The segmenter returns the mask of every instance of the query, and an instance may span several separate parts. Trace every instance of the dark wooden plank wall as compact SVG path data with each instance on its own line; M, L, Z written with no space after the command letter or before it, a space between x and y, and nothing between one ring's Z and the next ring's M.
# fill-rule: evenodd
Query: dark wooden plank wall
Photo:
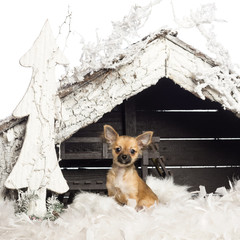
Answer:
M185 184L191 186L191 190L197 190L200 185L205 185L209 192L214 191L217 187L228 186L228 179L237 178L240 174L240 126L240 119L230 112L223 110L219 104L207 100L203 101L176 85L169 79L161 79L157 85L151 87L126 101L117 107L111 112L106 114L98 122L78 131L68 142L67 140L61 149L64 149L60 165L64 168L63 172L70 183L71 187L78 186L86 189L89 184L89 190L99 190L105 185L105 176L108 168L111 164L111 159L83 160L78 159L78 152L101 151L102 144L96 143L91 143L79 144L77 138L80 137L101 137L104 124L110 124L121 134L137 135L145 131L150 130L154 131L154 136L160 136L160 141L159 148L160 154L165 156L166 160L165 164L173 174L176 183L181 184ZM149 173L157 176L156 170L149 168ZM85 167L94 167L95 165L96 169L90 170L82 169ZM79 169L71 170L66 170L67 167L74 167ZM94 182L96 187L93 189L89 182Z
M240 119L236 117L233 113L224 110L220 104L207 100L203 101L192 94L182 89L177 85L168 79L162 79L157 85L146 90L139 94L135 97L136 105L136 113L137 133L141 132L143 127L154 131L156 136L160 136L160 153L165 156L167 165L173 173L176 182L180 184L186 184L192 186L193 190L197 189L199 185L206 185L208 192L213 191L218 187L223 185L228 187L228 180L233 177L237 178L240 174L240 140ZM220 165L221 168L215 167Z

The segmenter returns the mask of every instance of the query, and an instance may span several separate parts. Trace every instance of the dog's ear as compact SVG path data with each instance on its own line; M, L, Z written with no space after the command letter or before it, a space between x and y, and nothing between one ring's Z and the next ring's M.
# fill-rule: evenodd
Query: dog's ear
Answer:
M109 125L104 125L104 136L107 141L111 144L112 144L116 141L119 136L117 132Z
M144 133L136 137L136 138L138 145L140 148L141 150L144 146L145 147L151 143L153 133L152 131L148 131Z

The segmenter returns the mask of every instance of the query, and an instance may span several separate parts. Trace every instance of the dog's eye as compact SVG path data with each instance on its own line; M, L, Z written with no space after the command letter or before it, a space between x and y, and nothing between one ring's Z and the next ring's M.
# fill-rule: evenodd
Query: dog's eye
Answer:
M135 154L136 150L132 149L131 148L130 152L132 155Z
M118 153L121 151L121 147L117 147L115 150L117 154Z

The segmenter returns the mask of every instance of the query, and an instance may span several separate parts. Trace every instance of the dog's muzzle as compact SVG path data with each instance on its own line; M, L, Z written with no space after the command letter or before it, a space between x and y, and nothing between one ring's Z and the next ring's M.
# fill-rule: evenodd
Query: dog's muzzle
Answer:
M129 164L131 161L131 156L130 155L120 154L118 157L118 162L122 164Z

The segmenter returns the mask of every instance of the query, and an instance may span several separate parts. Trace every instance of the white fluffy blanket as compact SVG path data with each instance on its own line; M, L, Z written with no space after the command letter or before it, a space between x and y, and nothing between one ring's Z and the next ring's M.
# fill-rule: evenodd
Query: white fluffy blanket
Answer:
M12 202L0 201L0 240L63 240L127 240L158 240L163 239L170 240L174 239L183 240L202 240L213 239L240 240L240 181L236 182L229 190L222 188L218 190L224 196L220 197L212 194L206 196L203 187L198 197L193 199L191 193L187 192L187 187L183 186L176 186L172 180L161 180L151 177L149 177L147 182L159 197L161 201L160 204L149 209L138 212L127 206L121 207L111 198L91 193L82 193L77 196L74 201L62 215L55 222L47 221L31 221L24 215L16 217L14 211Z

